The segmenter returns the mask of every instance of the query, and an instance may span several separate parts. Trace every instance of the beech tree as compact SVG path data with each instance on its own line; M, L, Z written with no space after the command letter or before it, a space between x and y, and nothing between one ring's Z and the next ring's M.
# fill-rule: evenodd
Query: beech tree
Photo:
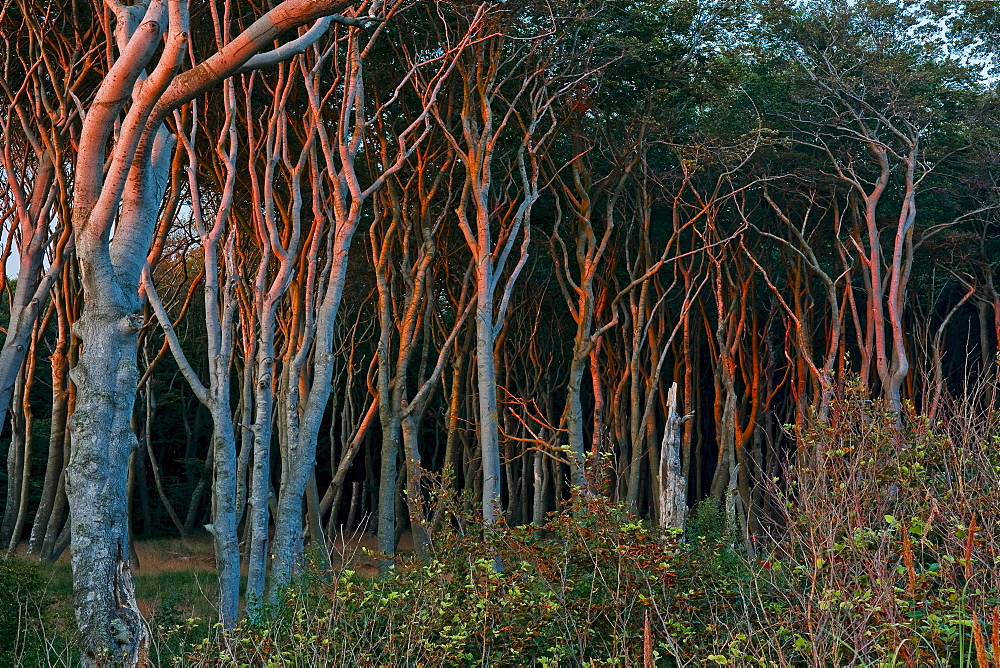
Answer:
M84 293L84 308L73 329L82 342L79 357L70 374L77 388L77 400L70 426L73 442L67 473L67 496L70 504L75 606L85 664L93 664L106 659L135 665L146 651L146 632L136 603L130 566L126 486L130 455L138 444L130 424L136 387L136 341L142 321L139 281L152 241L176 139L164 122L179 107L238 72L273 65L318 39L347 3L288 0L276 6L203 61L181 71L189 46L188 4L183 0L152 0L147 4L129 6L112 3L115 16L114 38L118 54L92 98L81 129L73 181L72 219ZM274 40L288 31L314 22L313 27L289 43L270 49ZM147 71L163 39L163 48L151 70Z
M862 235L855 237L866 278L867 322L863 356L874 366L890 409L898 413L901 407L901 388L911 366L907 355L904 311L915 249L927 238L952 222L948 221L916 232L918 192L934 170L936 155L927 145L936 132L935 123L962 88L954 85L954 93L927 98L924 87L934 79L938 91L950 89L956 72L948 62L938 63L918 47L896 50L889 45L900 38L901 24L884 19L900 15L887 6L862 6L860 11L807 5L792 42L796 49L790 56L805 77L800 112L788 119L798 132L797 139L817 149L826 160L827 173L849 188L852 197L849 209L855 216ZM893 211L892 242L887 244L882 213L890 205ZM864 21L868 29L857 31L858 21ZM853 74L863 62L862 76ZM868 160L859 160L861 152L868 152Z
M5 422L12 400L19 404L14 412L15 432L20 436L8 451L8 480L22 479L19 492L8 491L0 534L0 543L17 542L26 511L27 475L30 469L30 434L26 430L25 383L19 380L26 363L31 367L30 353L38 334L38 320L44 310L50 292L73 249L69 204L72 176L66 168L79 135L81 116L72 93L95 69L101 28L78 13L86 13L86 7L73 3L64 8L50 8L40 14L32 2L19 2L3 7L0 37L5 45L0 98L0 170L3 176L3 263L16 256L17 272L10 301L6 335L0 353L0 422ZM54 460L44 498L54 497L55 479L60 471ZM5 270L2 283L9 288Z
M540 195L542 155L557 125L551 109L557 98L590 72L567 69L571 61L559 62L558 37L568 26L555 13L559 7L521 8L500 9L483 18L481 9L470 17L465 8L453 7L461 22L468 24L476 39L457 64L461 101L449 119L439 110L437 116L466 173L461 196L456 206L458 225L475 259L478 405L479 415L478 432L482 461L482 514L487 527L496 524L502 515L495 347L510 302L512 291L529 255L532 210ZM530 19L529 23L540 22L542 29L531 28L525 39L511 40L518 21ZM500 164L497 152L508 142L514 143L509 159ZM503 177L495 184L495 175Z
M196 396L211 412L213 424L212 462L214 471L212 526L219 579L218 598L220 621L228 628L237 620L240 584L240 558L236 526L242 513L237 510L237 439L230 405L232 369L237 306L235 284L239 277L234 258L235 230L227 226L234 203L238 145L235 92L232 82L227 80L223 85L227 111L219 151L225 169L222 196L210 226L206 224L199 197L192 197L192 220L200 238L205 272L204 291L209 369L209 382L206 388L184 353L165 308L155 291L148 268L143 275L142 289L163 328L172 352ZM190 136L181 138L190 165L188 172L191 193L199 193L196 122Z
M422 561L430 560L431 534L426 513L418 429L430 394L437 385L472 306L470 274L466 273L458 312L441 314L434 306L438 289L435 269L443 264L438 259L442 230L454 192L452 185L455 158L446 143L427 141L413 157L412 171L407 170L403 181L399 172L385 190L370 230L372 260L378 293L379 339L377 350L379 406L382 426L382 442L379 511L379 550L386 555L394 555L396 542L395 509L397 459L402 452L405 464L405 492L415 550ZM446 338L438 342L432 339L436 329L430 319L451 320L440 327ZM415 383L409 380L412 366L419 361Z

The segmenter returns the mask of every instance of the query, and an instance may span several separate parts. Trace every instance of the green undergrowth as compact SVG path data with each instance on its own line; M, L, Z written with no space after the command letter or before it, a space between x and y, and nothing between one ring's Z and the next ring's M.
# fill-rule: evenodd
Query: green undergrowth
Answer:
M751 573L729 548L725 535L700 536L684 543L677 532L661 532L627 514L622 508L598 499L579 502L568 512L552 515L543 535L536 527L505 528L486 535L474 522L456 521L437 535L433 562L423 565L409 558L399 559L388 574L372 578L347 568L326 576L313 572L301 578L278 604L268 609L259 621L245 623L229 634L218 633L196 642L176 640L201 628L193 624L180 624L167 634L167 640L185 648L177 663L185 665L458 665L641 665L646 655L661 665L670 665L685 647L696 648L709 620L682 613L678 606L709 612L708 602L721 590L734 591L736 582L749 580Z
M551 515L543 533L533 526L486 531L471 518L454 513L436 537L433 562L424 566L404 558L385 576L371 578L344 568L327 575L309 573L256 623L246 622L232 632L184 637L198 628L181 624L167 634L181 651L171 659L178 665L310 665L674 666L988 666L1000 659L1000 414L958 406L947 421L934 422L909 410L900 422L864 394L851 391L834 405L829 422L796 434L801 465L765 482L767 510L750 539L726 532L721 511L709 502L693 510L685 534L664 532L602 498L578 499L562 512Z
M40 590L41 577L38 565L12 558L0 557L0 627L0 665L13 665L19 660L36 658L38 654L37 639L28 624L33 603Z
M138 597L148 607L155 664L191 666L423 666L444 665L539 666L720 665L747 666L988 666L1000 659L1000 414L956 411L946 424L908 413L901 423L860 394L838 401L827 424L797 434L801 467L764 483L767 520L754 525L753 540L726 532L721 510L708 502L693 509L685 532L661 530L601 497L578 498L540 527L500 527L489 530L456 510L467 504L442 501L450 510L435 535L432 561L423 565L407 554L385 574L373 576L352 569L350 558L331 572L308 568L278 602L226 634L211 619L212 574L197 567L136 575ZM67 665L72 639L68 568L60 565L43 572L36 564L0 561L0 590L17 592L0 604L0 663L12 655L28 665Z
M72 605L72 572L67 560L47 565L21 558L0 556L0 632L0 666L73 666L77 664L75 623ZM173 569L153 570L140 568L135 572L136 595L153 632L154 651L161 656L156 665L170 665L174 653L183 649L178 645L171 646L165 642L166 631L181 625L195 626L200 620L213 618L216 581L214 569L201 564L183 570L177 565ZM152 552L162 548L151 540L147 546ZM207 638L208 628L200 635Z

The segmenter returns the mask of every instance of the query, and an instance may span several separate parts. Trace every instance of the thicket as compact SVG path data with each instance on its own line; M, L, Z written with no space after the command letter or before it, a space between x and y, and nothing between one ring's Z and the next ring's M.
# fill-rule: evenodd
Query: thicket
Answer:
M844 395L834 403L829 423L794 434L801 451L819 453L809 466L797 466L772 481L767 498L777 519L765 533L748 541L725 530L722 512L708 500L693 510L685 530L661 530L601 496L577 494L565 510L551 513L545 526L501 527L488 532L457 498L440 498L447 519L435 537L433 562L426 566L407 555L397 556L388 573L373 577L354 570L357 554L333 549L333 569L310 568L274 606L225 633L211 619L181 618L173 600L161 604L152 618L156 665L650 665L934 665L989 666L1000 658L1000 499L1000 411L977 409L985 397L964 397L936 423L910 409L901 421L854 385ZM20 594L0 605L44 609L46 595L33 566L8 559L0 563L0 585ZM3 614L2 650L22 658L42 644L54 647L53 631L36 612L33 628L17 628L26 616ZM65 657L70 657L70 636L64 634Z

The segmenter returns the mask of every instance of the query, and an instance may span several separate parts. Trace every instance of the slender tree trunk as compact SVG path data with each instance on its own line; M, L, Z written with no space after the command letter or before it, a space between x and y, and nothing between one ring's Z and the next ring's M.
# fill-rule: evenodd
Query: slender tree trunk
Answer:
M67 355L69 344L68 331L64 331L60 322L60 335L57 341L55 351L51 357L52 383L52 414L45 476L40 504L33 521L27 554L38 556L42 555L46 531L55 506L61 474L64 466L63 451L69 404L68 379L68 362ZM65 319L60 315L60 321Z
M584 437L584 419L581 395L583 378L588 366L589 358L588 345L579 341L579 334L570 365L569 378L566 387L567 396L565 413L567 434L571 455L572 469L571 473L573 485L586 495L587 491L587 482L585 468L585 464L587 452L587 444Z
M0 426L6 421L6 416L16 393L15 387L19 373L29 352L32 335L39 315L63 261L63 243L57 249L56 261L49 271L42 275L49 229L52 201L49 196L55 177L55 168L51 154L45 151L34 176L34 183L27 206L19 208L20 218L19 225L21 238L18 278L10 305L10 311L5 340L0 351ZM0 161L4 169L11 166L5 161Z
M544 455L537 451L533 453L533 463L532 467L533 483L532 524L540 527L544 525L545 521L545 514L546 510L545 506L547 475L547 470L543 461Z
M25 423L23 414L19 410L11 412L11 441L8 447L7 462L7 491L2 524L0 524L0 546L6 549L13 537L16 518L21 497L21 486L25 462L25 450L27 443L25 431ZM18 375L14 388L14 394L18 403L22 403L25 390L24 369Z
M249 565L246 589L248 611L255 615L261 612L266 583L270 517L269 504L271 494L270 467L272 430L271 425L273 400L272 387L272 377L274 364L273 351L273 342L268 335L258 343L258 354L256 366L255 413L253 428L253 458L251 484L249 520L250 524Z
M422 486L423 472L421 465L417 430L418 426L418 416L410 415L402 420L401 425L406 466L407 484L407 502L414 547L418 558L424 563L429 563L431 552L431 538L428 524L424 509Z
M20 418L23 423L23 462L20 481L16 516L13 525L13 529L8 547L8 551L14 551L22 536L28 512L33 444L33 413L30 398L30 391L33 384L37 358L35 352L38 335L38 324L37 322L26 362L23 398L21 404L21 414Z
M391 409L383 409L382 426L381 467L378 496L378 545L380 554L389 557L395 554L396 516L396 496L398 469L398 459L400 447L400 428L398 417L392 414ZM384 559L380 564L380 569L384 571L392 565L391 559Z
M237 473L235 433L229 402L228 385L225 392L218 393L213 413L213 431L212 446L214 454L214 472L212 494L212 532L215 543L216 566L219 580L218 599L220 621L227 629L237 622L240 590L240 553L236 530L239 520L237 504Z
M41 556L44 560L53 561L57 558L62 549L57 550L57 545L64 527L69 527L70 523L64 520L64 514L68 504L66 489L66 467L70 458L70 434L67 421L64 430L64 434L61 442L63 466L58 479L55 498L52 511L47 524L41 550ZM67 383L67 416L71 414L75 408L76 398L76 387L71 383ZM69 369L74 366L78 356L79 342L71 340L69 347L68 362ZM70 374L67 368L66 375Z
M500 496L501 470L499 454L499 430L497 410L496 381L494 350L493 303L490 295L481 290L478 299L476 318L477 344L477 378L479 398L479 438L482 463L482 511L484 523L489 530L498 524L503 516Z

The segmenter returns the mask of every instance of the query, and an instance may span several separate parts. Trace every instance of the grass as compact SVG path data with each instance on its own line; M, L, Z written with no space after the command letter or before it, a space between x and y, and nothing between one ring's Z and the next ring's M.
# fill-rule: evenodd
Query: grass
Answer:
M216 593L216 576L214 567L213 544L208 534L194 538L180 539L161 539L136 542L135 548L139 566L134 572L137 599L143 616L155 623L166 614L182 619L193 618L210 619L214 614L214 604Z
M20 625L10 631L0 624L0 665L36 665L71 666L75 664L75 624L72 599L72 573L68 555L63 555L56 563L43 565L20 558L10 558L0 563L16 564L8 575L19 593L16 597ZM155 630L189 624L188 620L209 620L215 616L216 576L211 538L207 535L190 538L165 538L135 541L136 567L134 574L137 600L142 614ZM9 637L10 657L4 655L5 633ZM8 584L0 567L0 586Z

